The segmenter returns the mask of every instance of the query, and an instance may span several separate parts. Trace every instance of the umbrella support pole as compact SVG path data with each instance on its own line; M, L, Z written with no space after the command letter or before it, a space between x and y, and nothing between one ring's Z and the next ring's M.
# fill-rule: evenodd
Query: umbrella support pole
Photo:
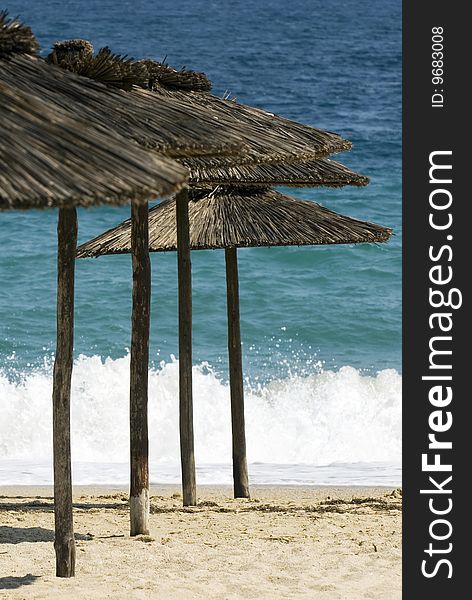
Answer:
M130 536L149 533L149 475L148 452L148 377L151 287L151 270L149 250L148 204L133 201L131 209L131 242L133 281L132 302L132 325L130 363L130 527Z
M237 247L230 247L225 249L227 293L228 333L229 368L230 382L232 429L232 446L234 493L234 498L250 498L249 490L245 431L244 398L241 340L240 325L239 292L237 253Z
M178 262L179 331L179 414L183 505L188 507L197 505L195 466L194 449L193 414L192 381L192 298L188 203L188 190L184 189L176 195L177 246Z
M70 433L70 402L73 361L74 296L75 259L77 244L77 216L75 208L60 208L57 227L58 247L57 274L57 337L53 379L53 437L55 538L54 545L56 557L56 577L73 577L75 573L75 543L73 527L71 456Z

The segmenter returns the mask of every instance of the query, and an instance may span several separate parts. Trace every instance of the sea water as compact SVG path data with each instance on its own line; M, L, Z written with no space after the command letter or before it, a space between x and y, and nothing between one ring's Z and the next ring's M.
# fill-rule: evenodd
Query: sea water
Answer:
M245 249L239 251L241 311L246 397L248 452L251 481L262 483L400 484L401 438L401 88L400 3L394 0L326 2L315 0L274 0L209 2L205 0L105 1L12 0L7 7L33 27L45 54L56 39L82 37L135 57L150 57L207 72L218 95L228 92L239 100L312 125L338 132L354 142L354 149L335 158L372 179L368 188L284 190L298 197L316 201L336 211L392 227L395 235L387 244L301 248ZM56 210L2 213L0 225L0 484L51 483L51 390L55 329ZM77 261L75 354L72 406L72 436L75 483L128 483L128 380L131 290L131 267L129 255ZM193 252L195 438L198 482L228 484L231 480L230 420L227 358L224 254L220 251ZM179 482L177 296L175 254L152 256L153 280L150 392L150 460L152 482ZM129 208L104 207L79 211L79 243L128 218Z

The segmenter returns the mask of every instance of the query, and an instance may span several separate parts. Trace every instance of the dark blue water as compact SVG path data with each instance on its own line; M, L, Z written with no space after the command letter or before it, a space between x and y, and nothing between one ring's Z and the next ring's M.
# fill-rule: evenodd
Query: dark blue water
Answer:
M248 249L240 251L241 306L246 372L251 379L312 372L320 360L327 369L348 365L374 372L388 367L400 370L401 252L401 89L400 2L395 0L323 2L319 0L268 0L248 1L165 0L155 3L143 0L95 0L45 1L11 0L6 8L32 26L46 54L54 40L81 36L91 40L97 49L104 45L137 58L150 57L205 72L213 81L216 95L229 91L240 100L315 126L336 131L354 142L353 151L337 156L343 163L371 177L370 187L338 190L295 190L290 193L317 201L337 211L393 227L396 236L386 245L313 248ZM55 211L1 214L0 223L0 368L26 373L40 365L53 352L55 332ZM76 353L116 358L126 355L130 337L130 257L120 256L78 262L77 269ZM193 253L195 362L209 361L224 378L226 371L226 331L224 257L221 251ZM177 354L176 257L172 254L153 256L153 311L151 356L155 362ZM79 239L80 243L128 217L128 208L102 208L79 211Z

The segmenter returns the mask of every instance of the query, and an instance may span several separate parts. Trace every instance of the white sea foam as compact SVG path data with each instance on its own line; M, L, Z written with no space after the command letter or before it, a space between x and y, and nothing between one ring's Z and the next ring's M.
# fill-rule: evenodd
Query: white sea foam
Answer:
M248 457L254 478L261 483L333 483L398 484L400 479L401 435L401 376L394 370L384 370L373 376L366 375L347 365L336 371L326 371L307 376L278 380L246 390L246 414ZM127 483L129 357L117 359L81 356L76 360L73 379L72 418L72 445L75 483ZM51 368L12 378L0 372L0 393L2 417L0 423L0 483L49 483L51 479ZM207 364L194 367L194 407L196 456L200 483L230 483L231 444L229 388ZM149 426L151 479L161 482L177 482L179 478L178 403L178 361L173 360L150 372Z

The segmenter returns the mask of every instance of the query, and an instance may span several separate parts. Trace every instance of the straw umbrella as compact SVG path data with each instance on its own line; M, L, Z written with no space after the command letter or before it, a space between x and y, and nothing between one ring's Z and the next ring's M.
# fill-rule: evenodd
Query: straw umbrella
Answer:
M162 157L113 132L91 126L82 118L73 116L47 100L27 94L2 81L0 68L0 114L2 118L2 133L0 140L0 210L54 207L68 209L75 205L85 207L106 203L116 205L128 203L131 198L168 196L182 188L186 183L188 170L174 160Z
M136 225L133 248L134 281L139 280L139 263L145 262L148 251L145 235L147 228L147 198L177 192L186 182L187 171L172 160L153 158L132 140L169 154L184 156L233 150L241 145L229 131L226 136L207 116L207 128L185 107L159 103L154 114L169 122L179 115L187 117L173 128L149 127L146 111L132 111L125 93L118 90L110 92L106 87L54 68L33 55L39 47L30 29L15 20L9 20L5 11L0 16L0 74L2 122L0 192L0 209L59 206L58 243L58 336L53 385L56 541L56 569L59 576L74 575L74 554L70 454L70 389L73 341L73 292L77 226L75 206L102 203L121 203L131 199L133 221ZM147 463L147 421L137 409L137 461ZM135 470L139 475L137 499L146 486L147 469ZM133 340L137 364L141 365L147 348ZM137 388L148 375L140 365L133 377ZM145 300L145 287L138 293L134 304L143 307ZM212 133L217 139L216 143L207 139ZM205 119L204 110L197 112L201 117ZM142 404L147 400L143 397L137 400ZM82 101L86 97L86 111Z
M110 128L123 135L173 158L182 158L217 155L219 164L234 165L233 154L238 153L237 164L297 162L322 158L332 153L350 149L352 144L339 135L297 123L269 113L198 91L184 91L156 83L151 79L143 81L142 73L134 74L134 64L107 53L105 65L80 76L60 68L56 69L37 56L16 55L1 64L1 76L3 81L13 84L25 92L52 98L54 102L73 112L80 111L80 115L94 125L102 126L106 114ZM127 65L131 71L124 78L122 65Z
M211 83L203 74L190 71L179 71L152 60L136 61L115 55L107 48L100 49L94 57L90 42L83 40L68 40L56 44L48 60L64 69L80 74L84 79L89 78L91 87L94 80L127 89L131 87L127 99L135 105L140 119L140 108L147 108L146 118L150 128L163 129L162 123L155 121L161 116L156 113L160 106L172 106L177 113L173 122L166 118L165 123L171 133L181 125L187 125L187 119L197 119L201 124L200 129L209 125L220 130L214 142L232 141L225 137L225 133L230 132L247 145L243 154L239 153L237 164L296 162L303 160L316 160L333 153L351 149L352 144L335 133L302 124L234 101L216 97L210 93ZM229 152L226 158L218 152L218 164L234 165L233 153ZM166 150L174 157L179 156L174 151L171 141ZM84 110L89 110L89 101L84 99ZM70 47L72 56L67 52ZM120 122L119 126L127 127Z
M26 55L13 55L9 60L0 62L0 76L2 80L23 92L49 100L69 114L78 114L92 126L104 127L138 143L172 158L182 158L201 155L208 156L241 151L242 145L235 128L228 130L216 122L211 111L180 101L163 98L157 99L155 94L147 90L134 87L130 90L118 87L120 82L111 85L76 75L49 64L39 57Z
M214 188L192 188L189 192L189 230L191 250L255 247L296 246L336 244L374 243L387 241L392 233L390 228L342 215L312 201L299 199L268 188L218 186ZM149 248L151 252L177 251L177 238L175 214L175 198L160 202L149 211ZM77 258L84 258L115 254L125 254L130 252L130 220L127 220L78 247Z
M381 226L340 215L313 202L296 199L267 188L240 188L219 186L213 189L194 189L190 194L189 212L191 249L225 249L227 290L229 372L230 376L234 491L236 497L249 497L245 432L243 380L240 325L237 247L309 245L384 242L391 236L391 230ZM175 251L178 247L174 200L167 200L151 209L149 215L149 248L151 252ZM77 257L82 258L130 252L130 222L126 221L120 225L104 233L79 247Z
M108 52L102 54L102 58L94 63L94 74L108 86L53 66L34 56L14 56L0 66L0 78L23 92L39 95L71 114L79 114L93 125L112 130L145 146L174 157L183 157L207 155L212 156L222 152L233 152L242 147L234 127L232 132L216 122L212 114L204 108L195 107L177 100L159 99L151 92L135 87L142 83L142 75L129 65L129 61L116 57L110 57ZM148 529L149 502L148 496L147 435L147 371L149 312L149 262L147 244L142 242L147 226L147 205L133 207L133 218L136 222L133 258L133 295L130 382L131 485L130 500L131 534L146 533ZM90 44L77 39L74 44L57 45L56 52L71 53L75 58L90 55ZM185 202L185 191L179 197ZM187 264L181 261L183 273Z
M264 111L212 96L209 92L211 84L203 74L187 71L178 71L167 65L148 60L140 61L124 60L114 55L107 48L100 50L94 57L90 43L79 40L70 40L56 45L49 59L53 63L87 77L110 80L110 73L117 72L112 78L121 80L124 67L127 74L135 70L139 73L135 81L151 88L153 92L133 91L135 95L150 93L156 102L169 101L178 105L189 105L198 112L209 111L214 122L231 131L236 131L247 147L243 156L239 154L237 159L221 156L217 159L212 159L212 164L226 165L300 161L317 159L334 152L349 149L352 145L338 135L300 124ZM178 265L179 289L179 389L182 476L184 505L196 505L196 493L194 461L192 404L191 269L188 233L188 200L184 190L177 198ZM151 110L148 118L154 119Z
M70 388L73 357L74 272L77 232L76 206L91 206L99 203L120 204L131 200L135 206L156 195L167 195L179 190L186 182L186 170L173 161L158 157L116 134L105 134L88 125L85 121L70 117L48 102L23 93L0 80L0 113L2 124L2 134L0 138L0 210L59 207L58 241L57 343L54 370L53 401L54 475L56 576L71 577L75 572L75 550L73 529L70 440Z

